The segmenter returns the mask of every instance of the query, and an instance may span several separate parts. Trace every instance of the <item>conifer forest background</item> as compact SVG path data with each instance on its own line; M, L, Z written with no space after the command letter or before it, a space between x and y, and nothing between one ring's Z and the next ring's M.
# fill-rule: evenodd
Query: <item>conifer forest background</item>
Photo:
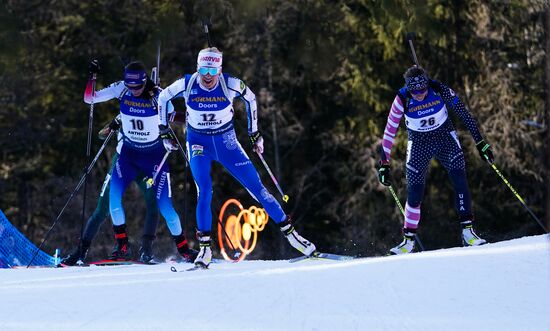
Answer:
M366 256L381 255L401 240L402 218L388 190L377 181L378 149L392 100L403 83L402 73L413 64L405 36L407 32L416 31L415 47L420 62L433 78L449 84L459 95L479 122L482 133L495 151L496 164L537 216L549 225L549 156L550 58L550 8L547 1L507 0L498 1L320 0L200 0L166 1L159 0L79 1L0 0L0 207L10 221L36 245L40 242L78 182L87 163L86 154L89 106L83 103L83 92L88 78L87 67L91 58L98 58L103 69L98 77L98 89L122 78L123 62L141 59L150 70L156 63L157 43L161 44L160 73L163 88L186 73L195 72L197 51L207 46L200 17L210 17L212 43L224 52L224 72L242 78L257 95L260 127L266 141L264 154L290 199L283 209L292 214L297 228L322 251ZM465 155L478 232L490 242L543 233L541 229L493 170L478 155L468 130L455 118ZM427 250L461 245L452 187L442 166L433 160L428 176L419 233ZM189 237L194 237L196 190L180 153L170 156L173 199ZM45 246L47 253L59 246L65 253L77 245L80 233L83 191L76 195ZM220 165L213 166L215 212L227 198L238 198L246 207L254 203L247 193ZM124 198L131 241L138 244L146 206L140 192L133 183ZM114 141L99 159L87 182L86 219L94 211L98 194L114 152ZM291 253L273 223L260 234L259 246L251 258L278 258ZM393 153L392 168L395 189L403 202L406 195L404 168L407 134L402 121ZM252 154L246 131L246 116L242 105L237 102L235 124L240 140L259 171L265 185L278 197L277 191L258 158ZM102 146L96 133L118 113L117 101L95 104L91 156ZM99 258L107 255L113 244L111 222L106 220L89 253ZM156 243L160 255L176 251L162 218ZM181 125L176 129L183 140Z

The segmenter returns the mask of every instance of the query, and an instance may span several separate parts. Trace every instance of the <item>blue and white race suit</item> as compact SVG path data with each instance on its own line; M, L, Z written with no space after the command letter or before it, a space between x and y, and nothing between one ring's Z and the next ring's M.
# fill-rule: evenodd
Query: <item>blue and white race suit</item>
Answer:
M95 92L93 99L94 104L114 99L118 99L120 103L120 119L122 124L121 131L123 142L121 147L118 151L120 155L114 167L111 180L109 196L110 202L109 207L113 224L117 226L125 223L125 215L122 203L122 197L129 183L134 180L139 170L152 178L158 170L159 173L151 190L155 190L158 207L172 235L177 236L183 233L179 217L172 205L169 167L166 161L160 170L158 166L166 153L159 135L159 119L157 111L157 99L161 89L155 88L150 91L144 92L147 96L134 97L131 92L127 89L122 81L118 81L101 90ZM91 103L91 97L85 97L85 103ZM170 102L168 111L173 113L173 108Z
M267 190L262 183L256 170L249 158L237 139L233 124L233 99L240 99L245 103L248 121L248 133L251 134L258 131L257 120L257 108L255 94L239 79L223 74L219 76L218 82L214 88L208 89L201 84L198 74L186 75L172 84L159 94L159 113L161 124L167 125L169 101L175 98L184 98L187 112L187 152L189 157L191 169L198 191L198 202L196 214L199 232L211 232L212 220L211 208L212 194L212 181L210 173L212 161L216 161L222 164L248 191L266 210L269 215L278 223L285 220L286 216L279 203Z

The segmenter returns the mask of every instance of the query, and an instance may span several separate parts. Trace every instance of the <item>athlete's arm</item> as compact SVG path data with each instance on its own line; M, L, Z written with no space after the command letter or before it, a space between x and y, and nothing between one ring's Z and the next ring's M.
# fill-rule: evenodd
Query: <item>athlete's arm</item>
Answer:
M98 91L96 91L92 97L93 81L89 80L86 87L84 95L84 102L88 104L94 103L98 103L110 100L115 98L119 99L122 95L125 88L123 81L120 81L113 83L107 87Z
M389 163L391 155L391 151L398 129L400 121L403 115L403 104L401 98L397 94L393 102L387 119L387 123L385 127L383 139L382 143L383 151L386 157L386 161Z
M255 95L245 84L242 80L233 77L229 77L227 86L230 90L234 91L236 95L235 97L240 99L244 102L247 114L248 126L248 133L249 135L258 131L258 127L257 104Z
M174 111L174 107L170 101L178 97L182 97L185 87L185 79L184 77L177 80L165 89L161 91L158 97L158 110L160 121L160 125L168 125L168 121L170 120L170 114Z
M475 142L477 143L483 140L483 138L479 130L478 125L476 120L467 109L465 105L455 92L451 88L440 82L435 82L440 85L441 96L447 106L448 104L466 126L470 132Z

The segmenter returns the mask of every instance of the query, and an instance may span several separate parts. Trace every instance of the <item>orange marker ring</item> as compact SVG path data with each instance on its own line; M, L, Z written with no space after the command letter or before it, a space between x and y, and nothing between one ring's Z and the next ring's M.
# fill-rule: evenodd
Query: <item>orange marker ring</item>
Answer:
M258 232L263 230L268 222L269 216L265 210L255 206L245 209L239 201L235 199L229 199L223 205L219 214L218 233L218 241L221 253L225 260L236 262L242 261L245 257L253 251L257 242ZM238 215L228 215L223 229L222 226L224 223L224 217L226 210L230 205L235 205L240 210ZM236 249L239 253L236 259L229 256L226 251L225 247L231 247ZM227 237L223 232L224 228Z

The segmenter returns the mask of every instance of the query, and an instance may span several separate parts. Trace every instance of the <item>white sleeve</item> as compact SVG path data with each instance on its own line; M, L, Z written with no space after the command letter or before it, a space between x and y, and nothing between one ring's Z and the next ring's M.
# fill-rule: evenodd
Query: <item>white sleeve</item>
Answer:
M180 78L173 83L165 89L160 92L158 99L158 111L161 125L168 125L169 115L170 113L174 112L174 107L170 101L175 98L179 97L183 97L182 93L184 92L185 84L185 78Z
M236 93L236 97L241 99L244 102L247 114L248 128L248 133L250 134L258 131L258 125L257 104L255 95L245 84L242 80L232 77L228 77L228 88Z
M115 98L120 99L125 88L123 81L119 81L114 83L113 83L107 87L95 92L93 98L85 97L84 101L89 104L91 103L92 99L94 103L98 103L107 101Z

